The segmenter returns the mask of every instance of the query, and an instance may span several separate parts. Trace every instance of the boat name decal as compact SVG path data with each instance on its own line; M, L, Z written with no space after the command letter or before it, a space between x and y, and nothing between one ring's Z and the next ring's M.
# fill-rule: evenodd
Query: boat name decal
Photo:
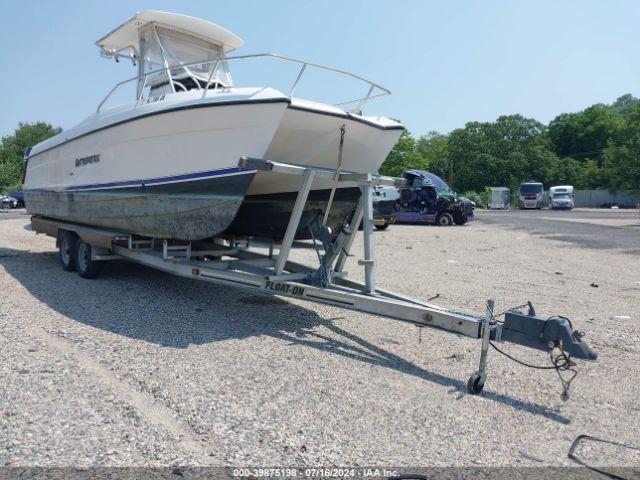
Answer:
M301 297L304 295L304 287L296 286L291 285L286 283L267 281L265 285L265 289L284 294L288 294Z
M155 102L164 100L165 96L165 94L161 94L159 95L153 96L148 98L146 101L147 104Z
M79 167L91 164L100 162L100 156L99 154L95 154L90 156L78 158L75 160L75 164L76 168Z

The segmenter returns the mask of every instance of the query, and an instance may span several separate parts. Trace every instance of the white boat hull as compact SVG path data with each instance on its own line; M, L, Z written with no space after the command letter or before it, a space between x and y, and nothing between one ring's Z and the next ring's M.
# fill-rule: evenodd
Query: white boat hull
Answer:
M382 118L370 118L350 114L334 107L294 99L287 110L266 154L268 160L329 169L337 169L341 131L341 126L345 127L341 170L350 172L372 173L378 170L397 141L404 128L396 122ZM228 231L238 234L249 233L262 237L283 238L302 180L302 177L270 172L257 172L243 204ZM324 217L333 182L329 179L315 179L300 222L301 228L295 238L309 238L308 224L317 216ZM353 211L361 193L356 185L345 184L336 190L327 222L335 231Z
M349 114L338 108L294 99L286 112L266 154L267 160L331 169L337 169L341 128L344 124L345 132L341 170L360 173L372 173L378 170L397 141L404 129L401 125L388 119L370 118ZM284 175L259 172L249 190L248 195L258 195L298 191L301 179ZM314 182L312 190L331 189L331 180L319 179Z
M238 235L279 238L283 236L300 185L301 177L243 170L237 167L238 160L244 156L331 169L337 168L341 126L345 126L342 171L376 172L402 132L403 127L389 119L375 119L349 114L335 107L290 99L274 89L229 89L203 99L197 91L169 95L157 102L118 108L92 117L78 126L35 147L29 156L25 185L25 201L30 214L115 229L150 237L195 240L210 237L225 231ZM313 185L305 210L299 237L309 237L306 225L326 208L332 180L317 180ZM336 193L329 219L329 225L338 227L351 212L360 196L357 187L348 185Z
M163 108L131 109L123 115L123 119L100 125L101 118L97 118L34 148L29 158L25 182L25 201L29 213L72 222L107 227L147 236L191 240L209 237L224 231L234 218L255 173L237 168L238 159L243 156L264 157L289 102L287 98L279 94L260 98L245 97L205 102L199 101L166 102ZM80 127L88 131L66 141L64 135L74 135Z

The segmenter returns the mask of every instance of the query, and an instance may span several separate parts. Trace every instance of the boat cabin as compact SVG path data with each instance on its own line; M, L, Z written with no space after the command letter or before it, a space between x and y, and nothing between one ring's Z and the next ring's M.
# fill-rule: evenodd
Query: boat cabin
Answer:
M242 46L243 40L222 27L201 19L179 14L154 11L142 11L96 42L102 56L118 61L123 58L130 60L138 69L137 98L150 97L183 91L232 87L233 82L227 63L224 59L227 53Z

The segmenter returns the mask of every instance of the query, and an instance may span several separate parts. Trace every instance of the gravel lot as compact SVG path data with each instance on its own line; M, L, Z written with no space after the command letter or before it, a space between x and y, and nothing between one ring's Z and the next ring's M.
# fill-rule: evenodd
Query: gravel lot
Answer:
M480 212L478 221L465 227L392 226L388 231L376 233L379 285L424 299L439 296L433 303L482 315L486 298L495 298L497 312L531 299L540 313L568 315L601 357L594 363L580 362L569 403L560 401L560 386L554 372L526 369L491 351L490 376L482 396L466 395L465 382L477 366L479 343L443 332L421 329L404 323L313 304L253 295L242 290L198 283L120 261L108 265L98 280L84 280L59 268L53 239L28 232L29 217L17 212L0 215L0 465L22 466L227 465L299 466L306 465L485 466L571 465L566 452L576 435L586 434L638 445L640 436L640 222L637 211L579 210L564 212L540 211ZM596 464L640 465L639 455L613 449L586 452ZM545 354L506 345L507 351L530 362L546 362ZM295 252L300 259L313 259L313 250ZM348 266L355 278L360 276L354 257Z

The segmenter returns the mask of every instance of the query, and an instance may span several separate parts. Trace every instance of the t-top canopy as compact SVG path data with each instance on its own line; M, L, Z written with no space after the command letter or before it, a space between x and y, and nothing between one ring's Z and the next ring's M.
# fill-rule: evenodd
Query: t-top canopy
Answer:
M197 36L208 41L222 46L225 53L241 47L245 43L242 39L224 28L210 22L197 18L181 14L153 11L140 12L96 42L96 45L109 52L120 51L132 47L138 52L139 31L149 24L153 23L166 28Z

